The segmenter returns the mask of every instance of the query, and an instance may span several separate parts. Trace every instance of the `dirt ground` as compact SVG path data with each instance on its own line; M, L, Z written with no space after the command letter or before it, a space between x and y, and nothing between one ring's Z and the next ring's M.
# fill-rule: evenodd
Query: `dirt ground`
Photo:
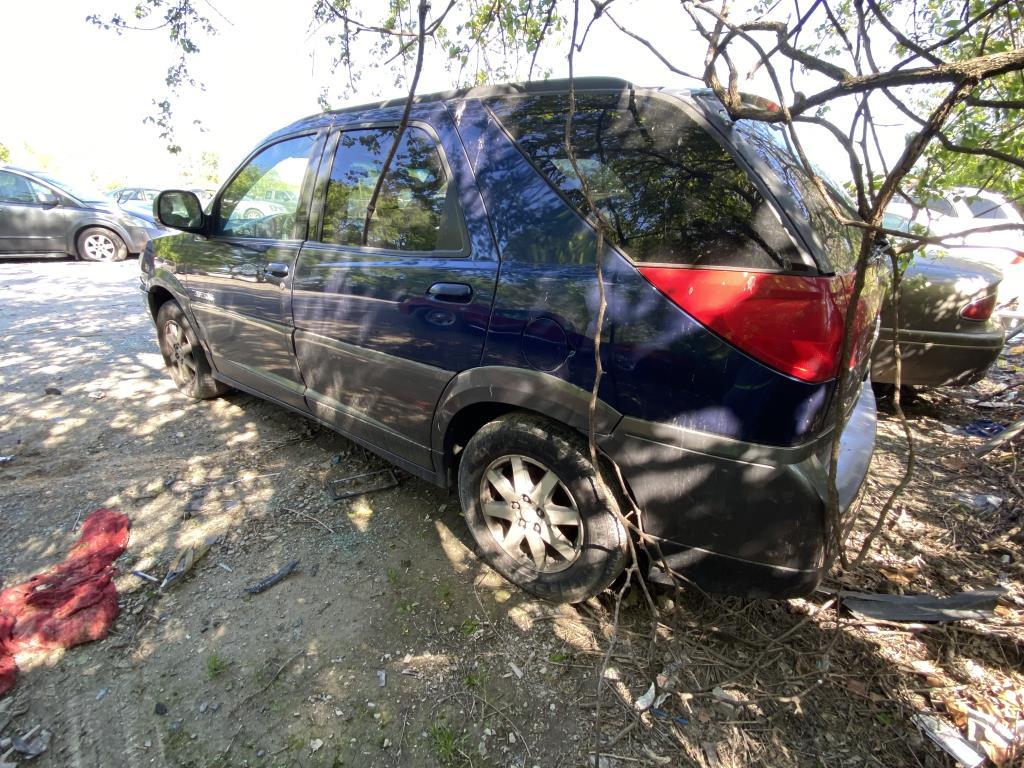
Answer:
M936 713L991 745L997 737L978 732L979 711L1011 731L1024 719L1024 581L1021 476L1013 447L973 460L969 451L980 441L959 429L980 416L1007 423L1024 411L1021 389L976 402L1021 378L1024 355L1011 348L987 380L973 387L925 393L908 409L919 452L919 471L866 561L804 600L752 602L655 591L659 620L655 622L638 587L628 591L616 626L612 594L571 608L537 601L503 582L473 556L455 497L404 474L397 488L334 503L324 493L324 481L387 465L339 436L246 394L195 404L180 397L163 371L151 322L143 309L135 261L109 265L49 262L0 263L0 454L14 457L0 466L0 584L13 585L64 557L84 516L97 507L114 507L131 516L131 539L117 578L122 610L107 640L55 654L19 657L20 682L0 704L0 740L40 727L53 733L47 752L24 766L584 766L599 739L603 766L941 766L954 764L910 719L917 713ZM996 585L1007 589L991 619L944 625L871 623L837 610L836 589L945 594ZM855 546L905 461L898 423L883 412L875 463ZM187 577L162 593L132 570L163 577L178 548L213 535L222 537ZM296 559L297 572L259 595L243 590ZM667 698L640 714L635 703L656 677Z

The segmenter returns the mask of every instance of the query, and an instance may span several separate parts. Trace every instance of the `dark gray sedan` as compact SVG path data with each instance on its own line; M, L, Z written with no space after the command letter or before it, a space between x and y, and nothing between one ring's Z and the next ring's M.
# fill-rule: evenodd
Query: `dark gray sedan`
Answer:
M1004 328L992 319L998 289L1002 276L998 269L956 257L939 249L916 254L904 273L900 303L900 346L902 361L901 383L905 385L937 386L970 383L980 380L1001 352L1004 342ZM877 384L892 385L895 373L893 343L891 297L887 296L881 312L881 330L873 352L871 378ZM904 228L899 217L887 214L885 225L891 228Z
M62 182L45 173L33 172L8 166L0 168L0 257L69 256L95 261L121 261L131 254L140 254L150 239L167 232L143 219L120 210L101 193Z

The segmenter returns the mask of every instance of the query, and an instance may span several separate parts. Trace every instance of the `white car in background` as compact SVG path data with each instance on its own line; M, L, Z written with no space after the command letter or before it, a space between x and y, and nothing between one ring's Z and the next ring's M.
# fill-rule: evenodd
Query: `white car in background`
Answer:
M1015 207L1003 196L997 193L964 187L952 190L941 196L919 201L921 206L915 206L903 197L896 197L886 210L886 214L895 214L925 227L934 235L948 235L995 225L1021 225L1019 229L1007 229L991 232L977 232L954 238L943 244L943 248L956 257L995 266L1003 272L1004 279L1000 289L999 303L1006 304L1016 301L1019 306L1024 304L1024 219Z

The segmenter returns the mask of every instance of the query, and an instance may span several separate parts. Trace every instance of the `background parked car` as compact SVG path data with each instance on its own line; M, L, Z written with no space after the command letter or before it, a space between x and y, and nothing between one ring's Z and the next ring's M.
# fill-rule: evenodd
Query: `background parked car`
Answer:
M154 188L132 187L120 187L109 194L121 208L135 215L155 223L155 219L152 206L160 190Z
M994 225L1022 224L1022 215L1007 198L997 193L964 187L956 189L943 196L919 201L922 205L916 208L906 198L896 198L889 206L886 212L925 227L934 234L946 235ZM1019 303L1024 295L1024 229L978 232L952 240L943 247L957 257L998 267L1004 276L999 299L1000 304Z
M263 199L280 204L289 212L293 212L297 209L298 197L292 190L274 189L276 190L268 190L262 193Z
M215 190L200 188L192 188L190 191L194 193L200 201L204 209L211 202L217 191Z
M901 384L906 385L936 386L971 383L980 380L1001 352L1004 342L1004 330L992 317L1002 276L998 269L936 248L930 248L915 255L905 271L901 285L900 314ZM881 315L881 329L872 356L872 379L875 384L894 384L894 367L891 294L886 296ZM886 227L906 231L911 224L907 219L887 213L883 222Z
M93 261L121 261L128 255L141 253L150 239L168 232L133 214L121 210L100 191L63 182L43 172L31 172L13 167L0 167L0 256L72 256Z

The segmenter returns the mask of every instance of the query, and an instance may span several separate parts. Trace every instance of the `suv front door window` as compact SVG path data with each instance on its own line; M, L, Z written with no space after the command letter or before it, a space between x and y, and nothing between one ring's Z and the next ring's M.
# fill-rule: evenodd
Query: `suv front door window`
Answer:
M292 329L290 280L306 225L297 222L295 213L262 198L268 189L286 188L300 194L306 182L311 158L319 158L324 138L304 134L269 145L256 154L233 178L214 207L214 217L209 240L196 236L191 242L187 282L197 320L203 328L219 370L238 383L257 388L293 406L304 408L303 386L295 366L291 340Z
M251 160L235 177L223 193L219 205L215 233L225 236L294 239L295 214L273 200L277 192L299 196L314 140L311 135L279 142L268 147Z

